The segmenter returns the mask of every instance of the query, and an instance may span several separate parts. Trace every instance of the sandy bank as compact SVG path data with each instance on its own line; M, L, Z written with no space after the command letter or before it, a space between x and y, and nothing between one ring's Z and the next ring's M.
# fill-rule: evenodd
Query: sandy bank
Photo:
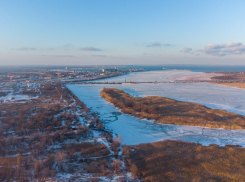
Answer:
M239 88L243 88L244 90L245 86L245 83L237 82L233 83L212 83L214 84L225 85L226 86Z

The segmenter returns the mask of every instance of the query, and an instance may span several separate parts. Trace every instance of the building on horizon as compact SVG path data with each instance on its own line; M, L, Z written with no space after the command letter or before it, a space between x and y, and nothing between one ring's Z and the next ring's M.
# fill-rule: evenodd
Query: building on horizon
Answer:
M104 69L103 67L102 71L103 73L108 72L117 72L118 70L116 66L114 69L110 68L109 68Z

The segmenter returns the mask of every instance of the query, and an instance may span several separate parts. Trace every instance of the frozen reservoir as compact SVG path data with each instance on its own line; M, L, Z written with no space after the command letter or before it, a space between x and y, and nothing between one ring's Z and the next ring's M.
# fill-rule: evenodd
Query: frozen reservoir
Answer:
M100 96L100 92L104 87L109 88L115 88L120 89L134 96L143 96L152 95L172 98L178 100L195 102L203 104L211 108L221 109L240 114L245 115L245 89L241 89L206 83L180 83L176 84L170 83L160 83L156 84L97 84L85 85L67 84L67 87L82 101L93 111L97 112L101 120L102 120L106 123L105 125L108 129L112 129L114 133L123 136L124 144L133 145L141 143L145 143L159 141L164 139L179 140L200 143L203 145L216 144L223 146L227 144L240 145L245 146L245 130L234 130L216 129L201 127L185 126L161 124L158 124L148 120L136 118L119 112L120 111ZM162 79L166 79L166 75L159 75ZM133 75L123 75L128 78ZM142 74L147 74L150 72L139 73ZM171 76L171 74L167 72L167 76ZM154 72L154 79L156 79L156 75ZM150 75L144 75L150 78Z

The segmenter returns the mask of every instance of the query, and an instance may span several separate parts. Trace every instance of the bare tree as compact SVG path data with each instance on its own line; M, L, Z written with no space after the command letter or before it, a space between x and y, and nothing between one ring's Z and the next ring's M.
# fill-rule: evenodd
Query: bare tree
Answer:
M22 157L19 152L16 157L17 161L17 164L18 176L20 176L21 165Z
M59 150L58 151L58 152L56 156L56 159L59 169L63 171L64 169L63 164L65 161L66 157L63 151Z
M119 172L121 169L121 161L119 159L115 159L114 161L113 159L113 167L115 172Z

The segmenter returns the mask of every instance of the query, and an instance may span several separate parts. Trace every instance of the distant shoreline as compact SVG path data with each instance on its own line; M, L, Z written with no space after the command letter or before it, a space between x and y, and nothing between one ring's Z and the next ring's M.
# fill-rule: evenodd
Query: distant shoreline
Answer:
M240 83L238 82L230 83L226 82L222 83L216 83L212 82L212 84L224 85L225 86L237 88L245 89L245 83L244 82Z

